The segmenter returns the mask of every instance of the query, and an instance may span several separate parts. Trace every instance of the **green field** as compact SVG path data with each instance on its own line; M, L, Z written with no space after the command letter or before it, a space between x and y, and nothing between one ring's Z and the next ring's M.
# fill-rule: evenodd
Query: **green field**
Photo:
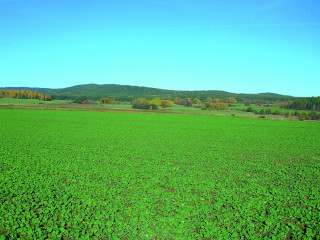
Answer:
M319 122L273 121L225 117L151 114L57 111L7 110L0 108L0 142L1 192L0 239L214 239L320 239L320 126Z

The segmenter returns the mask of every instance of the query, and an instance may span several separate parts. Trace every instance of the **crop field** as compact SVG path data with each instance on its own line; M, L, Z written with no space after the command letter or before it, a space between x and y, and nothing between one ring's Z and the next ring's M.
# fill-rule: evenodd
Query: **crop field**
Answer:
M320 124L316 122L281 121L203 116L120 113L55 111L10 110L0 109L0 200L0 239L214 239L320 239Z

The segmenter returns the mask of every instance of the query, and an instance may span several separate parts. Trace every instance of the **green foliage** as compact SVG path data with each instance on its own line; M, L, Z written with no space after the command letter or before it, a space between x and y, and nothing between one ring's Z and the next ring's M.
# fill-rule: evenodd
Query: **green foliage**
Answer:
M80 97L76 98L73 102L74 103L81 104L86 100L88 100L84 97Z
M147 100L145 99L140 99L133 101L132 108L135 109L139 109L152 110L156 110L158 109L158 105L154 104L155 103L151 103Z
M266 115L271 115L272 113L270 109L267 109L265 112Z
M0 134L5 137L0 138L0 198L1 202L0 233L2 239L192 239L316 239L320 234L319 195L320 189L320 139L316 133L320 132L319 123L291 121L267 121L252 119L174 115L50 111L0 110Z
M276 115L280 115L280 113L277 109L276 112L275 110L273 114Z
M317 97L305 98L293 101L288 101L283 107L290 109L305 110L315 110L320 111L320 96Z

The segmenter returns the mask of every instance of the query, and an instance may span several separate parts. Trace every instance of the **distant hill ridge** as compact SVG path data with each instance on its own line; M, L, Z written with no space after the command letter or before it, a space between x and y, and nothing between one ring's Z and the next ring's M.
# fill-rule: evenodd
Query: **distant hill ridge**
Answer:
M239 100L250 99L255 99L275 101L278 100L282 101L287 100L294 100L299 98L290 96L273 93L248 94L242 93L238 94L225 91L213 90L197 90L193 91L171 90L137 86L112 84L84 84L82 85L77 85L65 88L51 89L53 88L43 88L21 87L5 87L0 89L6 89L27 90L50 94L54 99L73 99L79 97L83 97L94 100L98 100L103 97L114 97L118 100L130 100L141 97L149 99L156 97L169 97L173 98L177 97L186 98L195 98L204 99L209 97L214 98L227 98L234 97Z

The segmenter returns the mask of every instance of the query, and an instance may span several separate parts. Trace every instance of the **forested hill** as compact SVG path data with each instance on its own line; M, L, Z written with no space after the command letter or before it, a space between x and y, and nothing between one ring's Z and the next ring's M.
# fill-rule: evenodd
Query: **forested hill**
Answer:
M173 98L177 97L184 98L194 98L205 99L209 97L212 98L227 98L234 97L239 100L252 99L266 100L275 101L280 100L278 101L294 100L299 98L272 93L246 94L241 93L241 94L232 93L224 91L213 90L191 91L167 90L154 88L125 85L109 84L100 85L96 84L86 84L84 85L78 85L70 87L57 89L43 88L17 87L10 87L0 88L1 89L6 89L27 90L50 94L55 99L74 99L78 97L84 97L93 100L98 100L103 97L114 97L118 100L130 100L141 97L149 99L157 97Z

